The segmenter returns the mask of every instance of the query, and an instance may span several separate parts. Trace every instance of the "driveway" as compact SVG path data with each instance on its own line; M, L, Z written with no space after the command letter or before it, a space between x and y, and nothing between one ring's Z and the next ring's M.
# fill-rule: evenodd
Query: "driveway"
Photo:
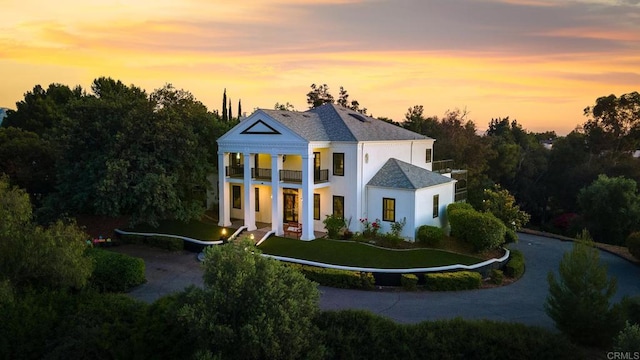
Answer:
M547 272L552 271L556 272L563 254L571 249L573 243L527 234L519 234L520 242L509 247L520 250L525 254L526 271L521 279L510 285L491 289L451 292L410 292L360 291L320 287L321 295L320 306L323 310L352 309L365 309L403 323L415 323L427 320L447 319L458 317L469 319L485 319L516 322L548 328L553 328L553 321L545 314L543 306L548 293ZM148 282L130 292L131 296L149 302L173 291L178 291L191 284L202 286L202 270L193 253L184 253L176 254L145 247L123 246L115 249L145 259ZM600 251L601 262L607 265L609 274L618 279L618 289L613 301L618 301L625 295L640 295L640 267L609 253Z

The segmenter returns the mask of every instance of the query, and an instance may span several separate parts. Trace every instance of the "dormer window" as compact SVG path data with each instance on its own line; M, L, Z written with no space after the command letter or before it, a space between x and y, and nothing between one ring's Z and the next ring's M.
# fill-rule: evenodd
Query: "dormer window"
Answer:
M426 163L431 163L432 161L432 149L428 148L427 150L426 148Z

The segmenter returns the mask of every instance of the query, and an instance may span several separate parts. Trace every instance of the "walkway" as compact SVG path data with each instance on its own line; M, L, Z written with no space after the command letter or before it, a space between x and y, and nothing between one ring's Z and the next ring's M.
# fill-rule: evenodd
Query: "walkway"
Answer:
M510 285L497 288L455 292L405 292L359 291L320 287L321 295L320 305L323 310L345 309L349 308L369 310L402 323L414 323L426 320L447 319L457 317L468 319L486 319L517 322L549 328L553 328L553 321L545 314L543 306L548 292L547 275L549 271L557 272L558 265L564 252L571 249L573 243L526 234L519 234L520 242L509 247L521 250L526 256L526 273L520 280ZM194 253L171 254L160 250L143 247L122 246L113 249L146 259L148 282L132 291L130 295L139 299L150 302L172 291L178 291L191 284L202 286L202 271ZM610 276L616 277L618 281L618 290L613 301L618 301L625 295L640 295L640 267L609 253L601 252L601 261L607 265Z

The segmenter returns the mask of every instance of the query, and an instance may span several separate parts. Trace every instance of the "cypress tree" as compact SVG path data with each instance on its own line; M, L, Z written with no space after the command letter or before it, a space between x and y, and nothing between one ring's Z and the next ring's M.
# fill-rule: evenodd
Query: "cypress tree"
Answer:
M231 121L233 119L232 114L232 103L230 98L229 100L228 117L229 121Z
M242 115L241 100L239 100L238 105L238 110L237 115L239 119Z
M227 117L227 105L226 87L224 90L223 97L222 116L222 121L225 122L229 120Z

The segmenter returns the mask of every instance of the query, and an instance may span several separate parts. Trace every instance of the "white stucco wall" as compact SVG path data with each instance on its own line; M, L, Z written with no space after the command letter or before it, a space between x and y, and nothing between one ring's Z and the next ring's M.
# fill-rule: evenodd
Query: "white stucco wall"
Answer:
M447 225L446 220L446 206L454 201L455 188L454 181L436 186L420 189L416 191L415 213L415 228L424 225L438 226L443 228ZM433 218L433 196L437 194L439 195L439 214L437 218Z
M368 210L368 219L371 223L377 219L383 220L383 198L391 198L395 199L395 218L396 222L400 222L404 218L406 218L406 223L401 236L409 239L413 239L415 235L415 210L416 206L415 201L415 191L408 189L397 189L367 186ZM386 233L391 231L391 222L381 221L382 225L380 231ZM362 232L362 226L357 230Z

